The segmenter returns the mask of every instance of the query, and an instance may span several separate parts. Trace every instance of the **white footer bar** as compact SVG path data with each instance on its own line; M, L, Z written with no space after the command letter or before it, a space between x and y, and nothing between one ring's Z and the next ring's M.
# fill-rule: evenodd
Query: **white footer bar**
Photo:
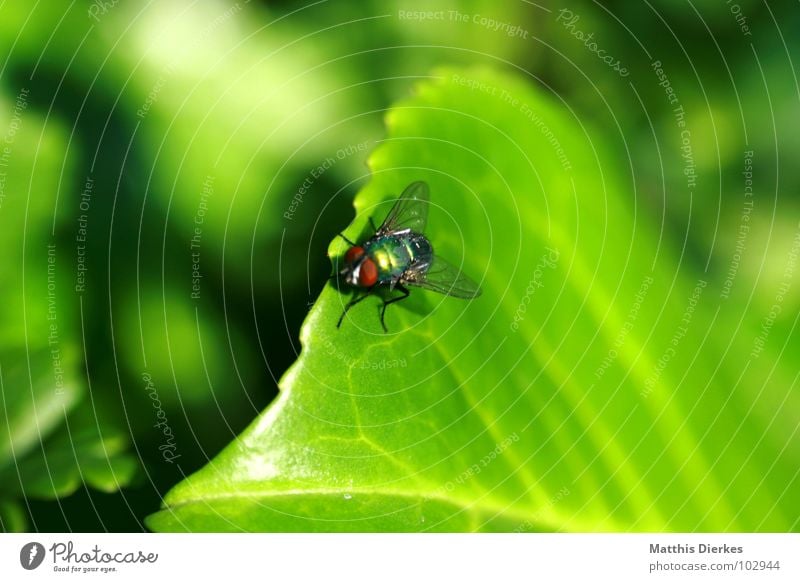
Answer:
M717 580L741 580L800 581L800 534L338 534L330 535L302 534L0 534L0 580L156 580L201 574L203 579L243 580L254 575L267 580L323 580L327 582L455 580L459 582L495 580L610 580L618 581Z

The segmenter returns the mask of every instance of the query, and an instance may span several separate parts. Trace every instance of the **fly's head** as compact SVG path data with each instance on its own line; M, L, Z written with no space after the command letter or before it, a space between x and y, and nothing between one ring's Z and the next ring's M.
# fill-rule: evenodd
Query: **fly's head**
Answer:
M339 273L346 283L355 287L368 288L373 286L377 283L378 275L376 265L366 253L363 247L358 245L354 245L349 248L344 257L344 265Z

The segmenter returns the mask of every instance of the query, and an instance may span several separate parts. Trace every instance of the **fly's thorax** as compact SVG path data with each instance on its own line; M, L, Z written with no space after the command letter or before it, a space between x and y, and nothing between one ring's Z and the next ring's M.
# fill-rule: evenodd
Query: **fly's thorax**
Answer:
M367 254L375 263L378 269L379 281L386 282L399 278L408 268L417 263L422 262L429 263L433 255L433 250L427 238L420 234L409 232L407 233L386 235L372 239L365 244L365 250Z

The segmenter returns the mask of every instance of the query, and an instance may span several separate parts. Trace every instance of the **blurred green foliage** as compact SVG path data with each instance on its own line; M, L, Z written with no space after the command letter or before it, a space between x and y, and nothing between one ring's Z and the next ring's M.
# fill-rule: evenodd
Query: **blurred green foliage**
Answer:
M703 276L718 291L739 255L730 298L703 315L721 338L740 337L745 344L757 337L775 301L798 222L798 84L796 70L800 13L788 3L774 6L739 0L751 34L745 34L726 2L575 2L570 8L574 22L550 3L470 1L402 2L191 2L103 4L60 0L41 4L5 3L0 9L0 138L11 150L0 170L0 253L3 272L0 339L0 379L3 398L0 419L0 526L5 530L138 530L171 486L206 463L249 424L277 393L277 381L299 354L298 329L328 276L327 243L351 220L353 195L371 176L364 160L385 136L383 117L389 106L440 65L484 65L528 75L528 82L564 105L571 115L601 130L620 179L620 196L635 218L645 216L666 256L675 255L682 275ZM739 413L779 419L787 435L798 428L782 416L797 377L789 355L797 352L796 316L800 309L800 293L782 295L781 315L771 320L762 379L741 386L728 340L717 340L707 372L750 394L752 405ZM698 186L690 192L673 108L652 67L659 60L686 113ZM745 151L751 151L756 195L743 253L736 250L743 215ZM631 72L623 79L575 36L576 29L590 35ZM60 380L54 367L48 284L55 285ZM399 15L441 10L443 19ZM601 215L602 184L580 196L596 196ZM181 456L167 461L165 449ZM595 231L598 245L608 233Z

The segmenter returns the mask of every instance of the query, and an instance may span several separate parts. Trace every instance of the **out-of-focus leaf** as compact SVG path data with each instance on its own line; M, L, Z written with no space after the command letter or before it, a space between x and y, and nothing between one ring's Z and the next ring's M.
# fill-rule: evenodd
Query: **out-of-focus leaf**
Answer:
M27 518L24 511L19 503L11 501L0 501L0 531L10 533L16 533L24 531L27 524Z
M0 499L8 513L7 531L20 529L23 515L16 497L49 498L71 494L82 483L109 491L129 482L135 472L136 462L124 453L128 436L109 426L109 420L100 414L96 419L81 369L82 351L81 327L74 294L77 248L73 239L60 237L55 201L69 137L55 119L46 124L30 106L30 93L23 88L13 101L0 96L0 267L1 280L17 282L5 288L0 308Z
M36 498L53 498L72 494L80 485L87 485L105 492L112 492L131 482L135 476L138 466L134 458L127 454L128 440L125 434L107 432L99 436L94 416L89 408L69 416L54 436L44 441L43 446L25 457L11 469L7 469L3 477L4 489Z

